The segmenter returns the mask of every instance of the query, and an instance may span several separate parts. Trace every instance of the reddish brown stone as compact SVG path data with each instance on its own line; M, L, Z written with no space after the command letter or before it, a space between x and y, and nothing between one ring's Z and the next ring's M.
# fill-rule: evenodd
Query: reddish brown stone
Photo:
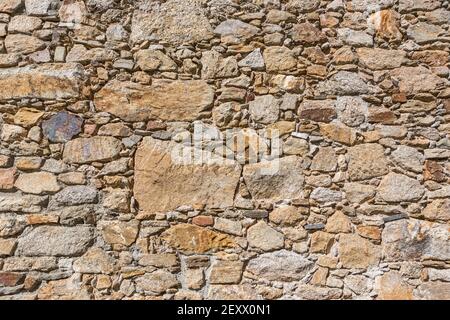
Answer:
M372 123L393 124L397 118L395 114L390 110L386 108L382 107L383 108L369 108L368 121Z
M292 38L295 42L311 44L317 43L326 40L326 36L317 28L314 25L310 23L301 23L293 26L292 31Z
M158 121L150 121L147 123L146 130L152 131L163 130L164 130L168 127L167 126L165 123Z
M192 223L197 225L200 226L211 226L214 224L214 220L212 216L208 216L200 215L198 216L197 216L192 219Z
M14 184L16 176L16 169L14 168L8 168L6 169L0 169L0 190L9 190L14 188Z
M425 51L420 51L412 53L412 58L413 60L417 60L428 65L433 67L446 65L449 55L446 51L436 50L423 50Z
M447 180L445 173L445 169L437 162L429 160L426 160L424 164L424 179L427 180L432 180L438 182L443 182Z
M0 272L0 288L1 286L6 287L12 287L16 286L21 283L22 279L23 281L24 275L22 274L15 273L9 272Z
M401 93L396 93L392 95L392 101L395 103L403 103L407 101L407 98L405 93L403 92L399 92Z

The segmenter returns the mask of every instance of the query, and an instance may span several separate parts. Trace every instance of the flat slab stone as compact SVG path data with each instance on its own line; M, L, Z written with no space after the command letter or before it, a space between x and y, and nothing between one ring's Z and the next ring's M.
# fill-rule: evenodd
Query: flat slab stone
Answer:
M31 230L31 231L20 237L16 253L17 255L30 256L77 256L83 254L91 243L93 236L93 231L91 227L83 226L70 227L52 226L41 226Z
M201 5L201 1L195 0L169 0L167 2L154 6L150 12L136 10L133 15L130 40L134 43L147 40L161 40L169 43L175 46L185 43L194 43L203 40L210 40L213 36L213 30L206 15Z
M179 80L166 80L154 79L151 86L130 82L122 82L115 80L110 82L95 95L94 101L97 110L108 112L120 118L125 121L144 121L150 118L157 118L168 121L191 121L196 119L201 111L212 105L214 97L214 89L204 81L196 80L189 80L185 81Z
M194 163L194 148L179 145L174 142L157 140L146 136L136 152L135 163L135 175L134 194L141 210L154 212L169 211L183 205L199 205L211 208L219 208L232 207L235 191L239 180L241 168L235 160L226 160L207 151L202 155L210 159L204 163ZM183 163L178 155L188 155L189 161Z
M9 68L0 70L0 96L0 100L19 99L26 98L49 99L66 99L79 97L84 77L84 68L79 64L66 63L68 64L50 64L42 65L37 67L29 66L18 68Z

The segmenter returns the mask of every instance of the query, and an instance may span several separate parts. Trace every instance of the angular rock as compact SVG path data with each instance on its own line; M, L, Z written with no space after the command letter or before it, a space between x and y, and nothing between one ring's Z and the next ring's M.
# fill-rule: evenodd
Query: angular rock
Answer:
M327 232L332 233L348 233L352 231L351 222L349 218L343 213L339 211L337 212L327 219L327 223L325 228Z
M103 250L99 248L91 248L81 257L74 261L73 268L75 272L84 273L98 273L109 274L113 272L114 268L115 260Z
M449 233L448 227L442 224L426 222L414 219L403 219L387 223L382 233L382 241L383 255L386 261L415 261L423 259L446 260L450 257L450 249L448 245Z
M340 260L344 268L366 268L373 265L377 265L380 259L381 255L381 251L380 247L373 244L369 241L355 234L341 234L339 240L339 252Z
M284 225L295 225L306 217L302 216L302 211L298 208L294 206L289 206L285 205L287 206L281 206L274 209L269 215L269 220L274 223Z
M209 286L207 293L207 299L214 300L252 300L261 299L261 296L259 296L252 286L247 284L233 285L226 284L228 285L213 285Z
M407 170L410 170L418 173L422 172L425 159L422 153L421 153L414 148L406 146L399 146L396 150L391 153L391 156L395 163L396 163L401 167Z
M358 97L346 96L341 97L337 97L336 104L336 109L338 112L338 119L347 126L354 127L358 126L365 122L368 112L368 104L362 98Z
M43 122L42 127L43 133L50 141L55 142L67 142L75 136L81 132L81 127L83 123L83 119L77 116L64 111L56 114L49 119Z
M409 12L419 10L429 11L440 7L440 1L436 0L400 0L399 3L399 8L400 12L404 13L405 12Z
M239 20L233 19L228 19L219 24L214 30L214 34L219 34L225 42L232 43L239 43L248 39L252 37L258 33L260 29L250 24L248 24Z
M310 193L310 198L314 200L322 203L331 202L337 202L341 201L343 196L342 192L333 190L327 188L319 187L320 188L316 188Z
M391 69L400 67L402 63L406 60L406 52L399 50L391 50L376 48L358 48L356 51L360 62L361 62L371 70L378 70Z
M20 174L15 183L15 187L24 192L29 193L35 194L54 193L58 192L61 188L58 183L55 175L51 173L45 172L34 172L32 173L24 173Z
M337 157L335 152L333 148L331 147L321 147L313 159L310 168L312 170L327 172L332 172L336 170L337 166Z
M419 22L413 25L410 25L407 31L408 38L413 40L419 44L424 44L439 41L441 34L445 34L445 30L438 26L424 22Z
M246 271L251 273L261 278L271 281L281 281L288 282L300 280L306 276L315 264L299 254L285 250L281 250L269 253L265 253L249 261Z
M326 232L320 231L316 231L318 232L315 232L311 235L310 250L311 253L322 253L327 254L332 246L334 241L334 237L333 235Z
M179 265L178 258L176 254L147 254L142 256L142 257L139 261L139 265L146 266L152 266L161 268L166 267L173 267Z
M5 46L8 53L13 53L28 54L44 49L46 45L45 42L33 36L18 34L9 34L5 39Z
M422 213L426 219L431 220L435 220L450 221L450 199L437 199L427 205L422 212Z
M387 165L387 160L384 154L384 150L382 146L377 144L361 144L348 149L349 162L348 165L348 172L350 180L354 181L358 181L380 176L384 175L390 171Z
M127 246L129 246L134 243L137 237L139 230L139 222L134 220L134 221L125 222L113 221L106 221L101 224L102 235L105 241L111 244L117 244Z
M441 78L434 74L428 69L422 66L418 66L416 67L401 67L390 71L390 77L398 81L399 91L408 94L415 94L423 92L429 92L438 89L447 83L446 80Z
M213 31L211 26L199 1L179 0L170 0L154 6L150 12L136 10L133 15L132 20L130 40L134 43L150 40L164 41L174 46L177 46L186 43L195 43L204 40L210 40L213 36Z
M118 156L122 147L121 141L113 137L101 136L95 136L90 138L79 138L69 141L65 146L63 156L64 161L68 163L76 163L80 164L93 162L96 161L109 161Z
M135 55L135 59L138 66L144 71L148 71L152 72L153 71L159 70L163 72L168 71L177 71L177 64L169 57L159 50L154 50L148 49L146 50L142 50L138 51Z
M321 42L326 40L326 36L318 29L314 25L310 23L299 23L301 24L296 24L292 27L291 36L294 41L303 44L313 44Z
M93 97L97 111L106 111L120 118L125 121L144 121L156 117L162 120L175 121L191 121L196 119L202 111L209 107L212 103L214 98L214 90L206 82L198 80L166 80L154 79L151 86L128 82L122 82L115 80L111 81Z
M253 247L258 248L264 251L269 251L284 248L284 238L283 234L277 231L264 222L260 221L254 225L249 228L247 232L247 238L249 245Z
M335 74L325 81L319 83L316 89L320 95L356 95L368 93L372 91L368 84L357 73L346 71L340 71Z
M227 235L215 232L208 229L188 224L178 224L165 231L162 235L162 237L170 246L183 252L192 253L203 253L211 251L221 250L236 246L235 242Z
M287 8L288 10L297 11L301 13L303 13L313 11L318 8L320 4L320 0L289 0L287 4Z
M382 300L412 300L413 296L413 287L408 284L405 279L403 279L400 273L396 271L391 271L384 274L380 277L377 277L375 281L375 285L377 292L377 299Z
M23 216L17 215L10 213L2 214L4 213L0 214L0 237L9 237L14 236L20 233L24 230L27 225L26 218Z
M434 281L428 282L423 283L417 287L414 291L414 298L421 300L449 300L450 283L449 282Z
M48 14L52 7L52 5L54 9L55 4L59 4L57 0L25 0L25 5L26 13L29 15L33 15L44 16Z
M344 186L344 190L346 195L346 199L350 201L352 203L361 203L366 201L375 196L376 191L375 187L371 185L367 185L354 182L350 182L352 183L345 183Z
M203 51L201 60L202 68L201 75L202 73L202 79L227 78L237 76L239 72L237 62L235 58L231 57L223 58L219 52L213 50L204 52Z
M378 11L369 16L368 23L369 27L373 28L376 32L376 37L379 38L386 39L390 41L400 41L403 36L399 29L399 22L400 18L398 13L392 10L389 9L385 10Z
M288 156L280 159L264 162L246 165L244 166L243 175L246 184L253 199L260 200L266 199L273 201L284 199L291 199L299 197L303 189L304 179L302 172L302 162L300 158L296 156Z
M93 61L101 62L112 61L118 58L120 56L116 52L110 49L98 48L87 49L84 45L75 44L72 48L68 53L66 57L66 62L75 62L83 64L87 64Z
M150 137L145 137L136 154L135 163L135 174L134 195L139 204L141 210L155 212L172 210L182 205L203 205L209 208L224 208L233 206L234 195L239 179L241 169L236 161L219 157L206 150L199 154L199 150L169 142L154 139ZM203 163L198 160L203 159Z
M0 87L4 89L0 91L0 100L18 99L27 98L48 99L52 100L61 99L77 98L79 96L84 78L84 72L82 66L78 64L47 64L35 67L28 66L19 68L0 69Z
M5 169L0 169L0 190L10 190L14 188L14 183L16 179L17 174L17 170L14 168L9 168Z
M0 212L18 212L33 213L37 213L41 212L41 207L47 202L47 197L38 196L34 195L22 195L15 193L0 193Z
M424 187L416 180L404 175L395 173L390 173L382 179L378 189L377 197L379 197L383 200L387 202L415 201L420 199L425 192Z
M243 262L239 261L232 261L218 260L211 266L210 281L211 284L236 284L240 282L242 275L243 266Z
M135 283L136 281L137 290L147 292L151 292L159 294L163 293L167 290L172 288L176 288L179 286L179 282L174 274L164 270L158 270L154 272L137 278L136 277Z
M262 96L257 96L254 100L249 103L249 112L253 120L259 123L266 124L274 123L279 119L280 107L281 100L277 99L271 95L266 95Z
M12 13L16 12L23 4L23 0L3 0L1 1L0 2L0 12L7 13L11 14Z
M300 284L297 288L295 298L303 300L330 300L339 299L342 295L342 291L337 288L321 287L315 286L308 284Z
M31 230L19 238L18 245L16 252L17 255L26 256L78 256L84 253L93 240L93 230L91 227L83 226L68 227L56 226L40 226Z
M310 120L318 122L331 122L336 116L335 103L331 100L304 100L300 105L298 112L298 114L301 118Z
M13 16L12 18L8 25L8 32L13 33L25 33L30 34L31 32L40 28L42 24L42 20L36 17L32 17L24 15Z
M265 66L265 62L263 57L261 53L261 49L257 48L246 56L246 57L239 61L238 64L239 67L248 67L254 70L263 70Z
M54 196L54 199L58 202L63 205L71 206L76 205L96 203L97 201L97 190L94 188L86 186L69 186L64 189Z
M347 28L341 28L336 30L339 38L340 39L346 44L350 46L363 47L369 47L373 46L373 37L367 33L363 31L355 30Z
M266 65L267 72L272 73L282 73L293 69L297 67L297 60L294 55L292 51L286 47L276 46L272 46L266 48L263 53L264 60Z
M353 129L339 122L332 122L330 123L320 124L320 131L321 135L325 136L329 139L347 145L353 145L356 140L356 131Z

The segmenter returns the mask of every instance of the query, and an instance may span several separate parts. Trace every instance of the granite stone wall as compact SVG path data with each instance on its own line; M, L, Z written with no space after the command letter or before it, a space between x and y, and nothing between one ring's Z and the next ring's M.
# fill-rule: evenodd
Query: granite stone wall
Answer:
M0 0L0 299L450 299L450 135L449 35L450 5L448 0L123 0Z

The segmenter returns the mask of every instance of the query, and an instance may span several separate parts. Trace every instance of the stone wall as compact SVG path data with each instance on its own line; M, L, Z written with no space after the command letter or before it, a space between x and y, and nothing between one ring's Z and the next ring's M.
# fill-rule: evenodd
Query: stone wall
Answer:
M120 0L0 0L0 299L437 299L450 298L450 163L449 8L448 0ZM185 163L176 158L177 151L188 155Z

